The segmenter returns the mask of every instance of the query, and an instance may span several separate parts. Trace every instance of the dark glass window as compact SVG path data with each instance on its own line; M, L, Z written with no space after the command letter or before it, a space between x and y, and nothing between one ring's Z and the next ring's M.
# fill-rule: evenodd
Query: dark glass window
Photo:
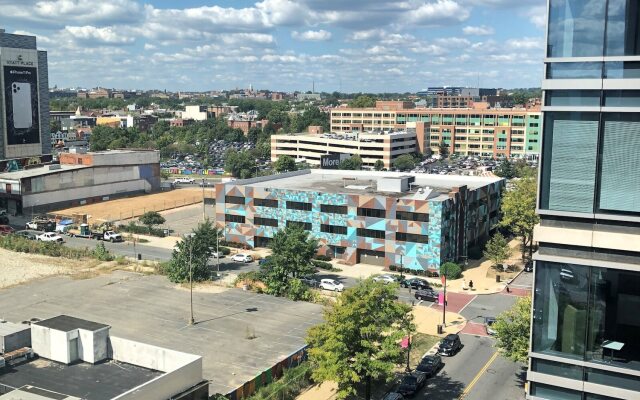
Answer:
M582 393L580 392L565 388L548 385L535 382L531 382L531 395L535 396L542 399L565 400L582 400Z
M547 72L546 79L602 79L602 63L594 62L568 62L566 63L549 63L547 66Z
M552 57L589 57L602 56L604 52L605 1L563 0L550 0L549 7L548 38L547 56Z
M345 226L338 226L334 225L322 224L321 227L321 232L335 234L347 235L347 227Z
M426 235L415 234L400 232L396 232L396 241L400 241L416 243L428 243L428 236Z
M626 61L624 62L605 62L605 70L604 77L608 79L636 79L640 78L640 62L636 61Z
M345 205L335 205L321 204L321 211L326 213L341 214L346 215L348 211L348 207Z
M640 33L638 24L639 10L639 5L637 0L608 0L607 16L606 21L606 55L611 56L636 55L640 55ZM602 0L601 3L606 3Z
M278 221L277 219L258 217L259 216L254 216L254 225L261 226L265 226L278 227Z
M583 375L583 371L582 367L564 363L534 358L532 360L531 367L532 371L555 376L572 379L582 380Z
M311 231L312 229L312 223L307 222L293 221L287 221L286 225L287 227L296 225L302 227L303 230L307 231Z
M254 201L254 205L257 206L273 208L278 208L279 205L278 200L272 199L265 199L255 198Z
M361 228L357 228L357 235L361 237L365 237L379 239L385 239L386 232L384 231Z
M358 208L357 211L358 216L370 217L381 218L385 218L386 216L386 211L381 209L365 208Z
M245 223L245 216L235 215L229 214L225 214L225 220L226 222L241 223Z
M604 106L609 107L640 107L640 91L634 90L609 90L604 92Z
M404 220L422 222L429 222L429 214L425 213L410 212L402 211L396 211L396 219L400 220Z
M550 106L593 106L597 107L600 106L600 91L596 90L550 90L545 92L545 105Z
M230 204L235 204L244 205L245 203L245 197L237 196L231 196L227 195L226 197L225 195L225 203Z
M329 247L331 250L334 256L335 257L344 255L346 251L346 247L342 246L338 246L330 245Z
M266 248L270 246L272 240L273 239L268 237L254 236L254 245L255 247L259 247Z
M625 389L640 392L640 379L635 376L626 375L613 372L589 368L585 368L585 381L593 383Z
M290 201L286 201L287 209L299 210L304 211L311 211L312 207L311 203L302 202Z

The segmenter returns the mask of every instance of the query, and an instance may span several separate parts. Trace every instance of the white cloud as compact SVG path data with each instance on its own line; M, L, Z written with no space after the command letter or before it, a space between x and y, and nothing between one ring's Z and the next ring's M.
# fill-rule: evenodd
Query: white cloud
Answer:
M491 35L495 32L493 28L482 25L483 26L465 26L463 29L463 33L467 35Z
M144 45L144 49L147 50L152 50L157 49L157 46L149 43L145 43Z
M461 22L467 20L470 15L469 9L452 0L438 0L434 2L425 3L414 10L408 11L406 15L407 22L417 25L444 25L453 22Z
M112 27L99 28L92 26L66 26L64 32L69 34L72 37L77 40L102 44L108 44L115 45L132 43L136 40L132 37L128 37L118 32Z
M526 13L531 23L538 28L543 29L546 27L547 20L546 22L547 13L546 6L538 6L534 7L531 7Z
M544 48L544 38L538 38L526 37L519 39L508 39L507 44L510 48L520 50L540 50Z
M304 32L292 31L291 36L295 39L303 41L325 41L330 40L332 36L331 32L324 30L312 31L314 30L309 30Z

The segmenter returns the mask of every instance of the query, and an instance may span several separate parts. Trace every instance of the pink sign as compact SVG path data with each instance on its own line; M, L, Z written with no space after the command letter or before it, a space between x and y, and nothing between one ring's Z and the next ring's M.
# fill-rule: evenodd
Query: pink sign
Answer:
M444 303L444 295L441 291L441 293L438 293L438 305L443 305Z
M409 338L410 337L406 336L402 339L401 343L401 347L404 348L408 348L409 344Z

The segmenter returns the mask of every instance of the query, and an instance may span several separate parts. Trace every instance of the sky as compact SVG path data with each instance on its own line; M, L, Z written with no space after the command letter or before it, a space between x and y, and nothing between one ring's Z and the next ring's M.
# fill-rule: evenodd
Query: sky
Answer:
M430 86L471 86L509 88L540 87L542 77L545 15L545 0L261 0L179 0L0 0L0 27L11 33L36 35L39 49L48 50L50 86L68 87L204 91L254 87L279 91L310 91L314 83L316 91L367 92L415 92Z

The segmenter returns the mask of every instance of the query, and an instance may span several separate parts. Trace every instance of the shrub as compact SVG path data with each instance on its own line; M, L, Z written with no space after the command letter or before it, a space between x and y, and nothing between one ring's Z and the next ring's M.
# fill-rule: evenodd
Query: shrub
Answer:
M332 264L330 264L330 263L318 260L312 260L312 264L317 268L325 270L332 270L333 268Z
M117 230L130 233L137 234L149 235L159 237L165 237L164 230L159 228L149 228L145 226L140 225L136 225L133 221L126 225L119 225Z
M468 249L468 257L471 259L476 260L480 260L483 256L483 251L481 247L479 246L473 246Z
M443 264L442 264L440 268L440 274L445 274L447 278L448 279L452 279L452 280L460 278L462 275L462 268L457 264L453 262L447 262Z
M389 268L390 271L397 271L397 266L395 265L390 265Z
M231 252L231 250L227 247L219 247L219 252L223 255L229 255Z
M292 400L296 399L298 395L312 384L311 375L312 371L310 362L305 362L296 367L290 368L285 370L282 378L273 382L268 385L261 388L254 394L247 399L249 400Z
M103 242L99 242L93 252L93 257L96 259L100 261L112 261L114 260L114 256L107 250Z
M317 255L313 258L316 260L323 261L327 262L332 260L332 258L328 256L324 255Z
M219 244L222 246L230 247L234 248L245 249L251 249L251 246L245 245L247 244L231 241L220 240Z
M294 301L308 301L312 299L312 294L307 285L306 285L299 279L295 278L289 280L287 287L286 294L287 298Z

